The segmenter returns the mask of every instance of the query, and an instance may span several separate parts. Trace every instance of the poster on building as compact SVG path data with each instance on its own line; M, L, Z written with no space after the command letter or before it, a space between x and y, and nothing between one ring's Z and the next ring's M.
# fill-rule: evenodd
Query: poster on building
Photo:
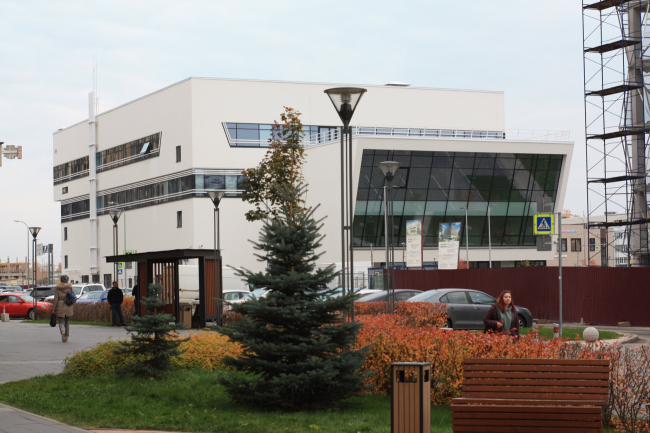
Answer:
M418 268L422 267L422 220L408 220L406 223L406 268Z
M459 252L460 246L461 226L461 222L451 222L447 223L439 223L438 248L438 269L458 269Z

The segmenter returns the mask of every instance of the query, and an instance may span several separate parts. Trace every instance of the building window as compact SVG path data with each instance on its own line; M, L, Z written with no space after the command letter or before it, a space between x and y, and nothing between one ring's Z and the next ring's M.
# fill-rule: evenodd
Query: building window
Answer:
M89 281L89 275L82 275L81 278L81 282L84 283L88 283Z
M92 275L92 282L94 283L98 283L100 282L100 278L99 274L96 274Z
M537 198L544 198L553 205L556 198L563 156L557 155L469 152L381 150L365 149L362 154L353 225L353 246L358 247L383 247L384 241L383 192L385 180L376 162L393 160L402 163L393 180L394 190L394 209L396 246L406 241L405 220L422 220L423 238L424 247L437 247L440 223L464 221L464 208L468 207L468 239L463 228L461 239L463 248L468 242L471 247L489 246L491 236L491 246L534 246L536 241L532 230ZM488 229L487 214L488 204L491 208L490 229Z
M561 242L561 251L563 252L567 252L567 239L562 239ZM558 243L558 247L559 249L559 245Z
M589 238L589 251L591 252L595 252L596 250L596 242L595 238Z
M63 187L62 190L62 194L67 194L68 192L68 187Z
M181 146L176 146L176 162L181 162Z
M68 239L68 232L67 227L64 227L64 241L67 241Z
M104 274L104 284L103 284L105 288L110 289L112 286L112 274Z
M574 252L580 252L581 250L581 239L579 238L572 238L571 241L571 251Z
M68 267L68 257L66 254L64 257L64 268L67 269Z
M177 214L177 228L181 228L182 226L182 211L178 211Z

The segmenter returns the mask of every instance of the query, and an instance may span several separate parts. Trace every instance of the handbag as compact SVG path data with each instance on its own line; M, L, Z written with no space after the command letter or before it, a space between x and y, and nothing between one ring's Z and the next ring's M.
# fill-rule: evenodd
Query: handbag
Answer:
M55 313L52 313L50 321L50 326L55 328L57 319Z

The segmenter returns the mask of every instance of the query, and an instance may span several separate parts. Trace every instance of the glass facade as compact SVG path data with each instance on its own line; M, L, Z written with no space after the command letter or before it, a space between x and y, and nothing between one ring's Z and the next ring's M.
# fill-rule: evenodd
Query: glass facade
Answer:
M413 219L423 219L424 247L436 247L438 243L438 225L442 222L463 222L461 245L466 245L465 228L465 206L468 210L469 246L488 246L487 213L490 205L492 245L535 246L535 239L532 229L533 216L536 212L536 200L545 196L555 205L563 155L452 152L364 150L358 186L353 230L355 246L384 246L384 177L377 163L390 160L400 162L401 166L393 180L394 218L394 232L397 245L405 241L405 221Z
M352 132L353 136L384 136L407 137L444 138L503 139L507 138L505 132L481 130L461 130L410 128L380 127L374 127L352 126ZM270 139L275 139L278 134L273 131L273 125L269 124L239 123L223 123L231 147L268 147ZM329 126L303 125L304 136L302 142L306 145L311 145L328 142L340 139L338 126Z
M98 192L97 201L97 207L98 215L105 214L110 202L118 203L128 209L150 206L162 203L194 197L205 197L209 196L203 191L212 189L241 191L242 175L194 174L190 174L170 179L152 182L147 185L135 187L121 191L108 193ZM89 199L80 199L80 200L67 203L61 205L61 221L69 221L89 217ZM241 196L236 191L225 195L236 197Z
M159 156L161 133L157 133L140 139L104 150L96 153L96 162L97 172L105 171L155 156ZM70 162L55 166L53 170L53 174L54 184L62 183L80 177L88 176L89 164L89 157L86 156Z

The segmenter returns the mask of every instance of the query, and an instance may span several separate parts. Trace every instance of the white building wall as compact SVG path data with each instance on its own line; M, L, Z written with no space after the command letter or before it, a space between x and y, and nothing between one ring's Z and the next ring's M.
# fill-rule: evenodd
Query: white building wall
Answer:
M303 112L301 119L305 125L337 126L341 122L323 90L344 85L208 79L191 78L98 115L98 151L132 141L162 131L160 155L98 174L98 192L193 168L242 169L258 165L268 149L229 147L222 122L269 123L279 119L285 105ZM368 89L353 118L353 125L491 130L505 131L503 92L493 92L364 86ZM141 252L187 248L211 249L213 245L213 206L208 197L180 200L126 211L127 249ZM565 155L562 179L558 194L558 209L562 205L571 158L573 143L523 142L504 140L360 137L354 140L355 185L357 181L363 149L437 150L479 152L546 153ZM323 262L340 262L340 149L338 143L308 148L304 173L309 183L308 205L322 204L316 216L326 216ZM265 265L257 259L249 239L257 240L262 223L247 223L243 214L251 207L237 198L225 198L221 205L221 244L225 265L241 266L260 271ZM69 255L69 271L89 275L89 219L82 219L61 224L68 227L68 241L63 242L62 255ZM54 166L88 155L88 129L85 121L54 133ZM108 215L99 215L99 254L100 277L112 271L112 265L106 263L104 257L112 254L112 223ZM58 201L88 194L88 176L54 186L54 199ZM522 248L493 248L492 260L522 260ZM470 261L487 261L487 248L471 248ZM545 254L526 247L525 258L531 260L548 260ZM370 250L356 250L355 260L370 261ZM119 220L120 251L124 250L123 231L124 219ZM384 261L383 249L374 249L374 262ZM183 228L176 229L176 213L183 211ZM435 261L437 250L426 250L425 261ZM176 148L181 145L182 162L176 163ZM68 187L68 194L61 194L62 187Z

